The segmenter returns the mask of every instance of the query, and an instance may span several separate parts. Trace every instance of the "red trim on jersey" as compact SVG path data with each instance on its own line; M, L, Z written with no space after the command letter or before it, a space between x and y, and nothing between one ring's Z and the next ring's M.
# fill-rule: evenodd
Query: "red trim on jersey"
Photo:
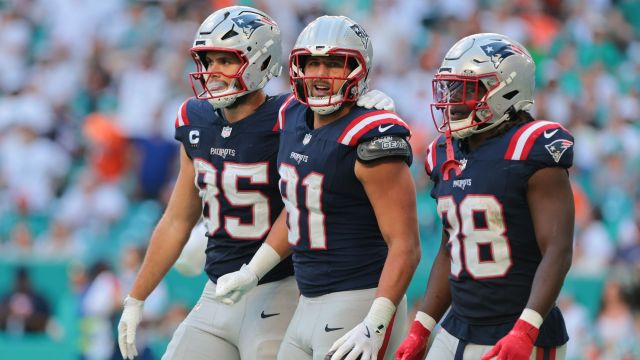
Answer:
M409 126L394 112L383 110L379 110L366 113L353 119L341 134L337 141L344 144L351 146L355 145L361 137L374 127L385 124L391 124L403 126L411 133ZM353 129L357 127L362 122L373 117L380 116L383 115L388 115L388 117L382 117L379 119L375 120L353 133L351 133ZM345 144L345 140L348 136L352 136L346 144Z
M191 98L187 98L181 105L177 114L175 122L175 127L177 128L181 126L189 125L189 120L187 116L187 112L186 107L187 109L187 104Z
M281 106L278 112L278 117L276 122L273 128L272 127L272 131L276 132L284 128L285 116L285 111L290 102L294 99L295 99L295 97L292 93L284 102Z
M521 127L512 137L504 158L507 160L526 160L530 151L538 137L545 131L554 128L566 130L563 126L555 122L541 121L535 121ZM523 140L524 143L518 155L518 143L522 144ZM526 131L533 127L537 128L532 131ZM539 125L544 122L546 124Z
M535 360L543 360L544 354L544 348L542 347L535 347L535 353L536 355Z
M383 360L388 346L393 328L394 323L396 314L394 313L393 317L391 319L388 327L385 332L384 339L381 347L378 353L377 359L379 360Z
M430 177L433 171L433 167L437 164L437 143L441 135L438 135L431 143L428 147L428 150L426 155L424 164L426 172ZM431 165L428 165L430 161Z

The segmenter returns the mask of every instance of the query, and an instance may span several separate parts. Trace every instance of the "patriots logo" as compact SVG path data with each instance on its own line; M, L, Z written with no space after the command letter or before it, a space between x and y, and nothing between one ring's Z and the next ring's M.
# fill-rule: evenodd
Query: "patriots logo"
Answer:
M365 49L368 47L368 39L369 39L368 35L365 31L361 26L357 24L354 24L350 27L354 32L361 40Z
M236 17L231 19L238 27L242 29L247 38L250 38L255 30L260 27L264 25L275 25L273 22L261 15L256 13L252 13L248 12Z
M565 151L573 145L573 142L565 139L559 139L554 141L549 144L545 145L545 147L553 158L556 163L558 163Z
M496 41L485 45L479 46L483 51L491 60L495 68L498 68L502 61L508 57L517 54L526 55L525 51L512 44L500 41Z

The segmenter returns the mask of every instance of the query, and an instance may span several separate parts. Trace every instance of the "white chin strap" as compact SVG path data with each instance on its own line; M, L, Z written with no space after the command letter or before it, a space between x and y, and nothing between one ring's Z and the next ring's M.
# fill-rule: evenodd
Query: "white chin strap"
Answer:
M339 95L333 95L330 99L339 103L332 105L326 105L329 101L330 96L322 97L308 97L307 101L312 111L320 115L327 115L333 113L341 107L343 97L340 93Z
M224 108L229 106L233 104L237 99L239 97L247 93L247 91L239 93L236 93L232 95L224 95L230 93L237 91L235 79L229 86L228 88L222 91L218 92L211 92L211 94L217 96L216 98L206 99L214 108Z
M236 100L240 94L235 94L233 95L208 99L206 100L215 108L224 108L229 106L233 104Z
M461 139L468 137L475 134L487 131L496 127L509 118L509 114L505 114L499 119L491 123L485 123L483 127L479 131L477 126L469 126L472 122L472 112L467 118L459 120L449 122L451 131L454 138Z

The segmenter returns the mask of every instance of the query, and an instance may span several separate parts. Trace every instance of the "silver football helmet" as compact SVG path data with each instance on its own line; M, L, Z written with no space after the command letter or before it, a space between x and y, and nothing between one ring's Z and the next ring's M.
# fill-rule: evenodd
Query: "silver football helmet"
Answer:
M371 41L362 27L348 17L340 16L322 16L310 23L300 34L290 55L289 70L292 90L297 100L309 106L313 111L322 115L330 114L340 108L342 103L356 101L359 96L366 92L368 83L368 75L372 65L373 51ZM305 76L304 71L304 66L311 56L333 56L344 57L344 65L352 69L346 77L320 76ZM324 79L329 81L333 90L334 81L345 81L335 95L331 90L328 96L318 97L309 96L310 90L305 81L314 79Z
M280 29L274 20L262 11L247 6L231 6L215 11L203 22L199 28L191 50L191 54L196 64L196 71L190 74L191 83L195 96L199 99L206 99L216 108L226 107L234 103L238 97L257 90L263 88L270 79L279 75L282 69L281 60L282 53ZM225 74L209 71L206 56L207 51L225 51L237 56L241 65L235 74ZM218 90L219 84L211 87L210 80L213 75L222 75L232 79L231 83L222 90Z
M535 82L535 64L526 48L514 40L504 35L492 33L479 33L462 38L448 51L432 83L434 102L431 106L432 117L439 131L444 132L450 130L453 137L464 138L496 127L510 118L511 114L521 110L527 111L532 107Z

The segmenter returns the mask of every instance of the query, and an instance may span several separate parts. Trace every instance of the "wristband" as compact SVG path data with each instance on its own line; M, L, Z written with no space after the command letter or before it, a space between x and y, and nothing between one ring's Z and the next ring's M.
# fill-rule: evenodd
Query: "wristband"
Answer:
M431 333L436 324L436 321L429 315L421 311L417 311L415 318L415 321L418 321L425 328Z
M383 297L377 297L373 302L371 307L365 319L369 322L374 325L376 333L382 333L385 328L387 328L391 319L395 313L396 309L395 305L392 301L387 298Z
M260 279L265 275L279 263L280 263L281 259L280 255L267 243L263 243L251 260L247 266L250 270L254 272L258 279Z
M139 300L130 296L131 295L127 295L123 301L123 305L126 306L130 305L135 306L140 306L140 307L144 305L144 301L143 300Z
M534 310L527 308L525 308L522 313L519 319L523 320L530 324L537 329L540 327L543 321L542 317L539 313Z

